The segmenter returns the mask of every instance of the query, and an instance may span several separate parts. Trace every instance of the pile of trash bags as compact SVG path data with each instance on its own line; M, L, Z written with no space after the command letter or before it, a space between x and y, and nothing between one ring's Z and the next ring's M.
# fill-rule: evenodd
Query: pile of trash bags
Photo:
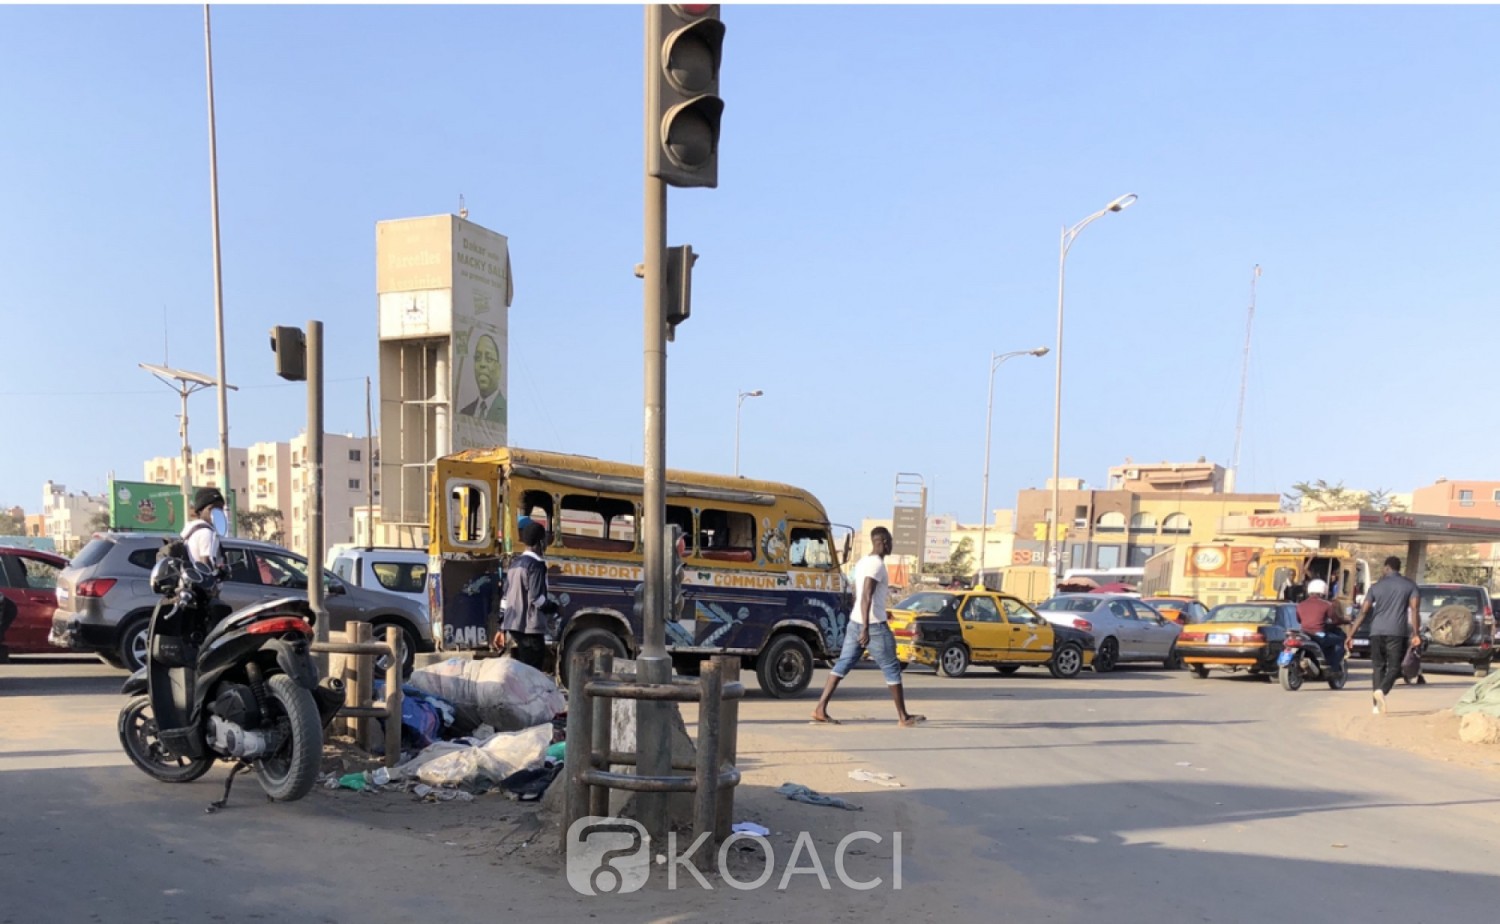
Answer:
M389 774L391 783L407 787L462 788L473 792L499 787L524 800L538 799L560 770L566 699L551 677L510 657L475 660L456 658L414 671L403 688L402 729L403 760ZM377 683L376 696L384 695Z

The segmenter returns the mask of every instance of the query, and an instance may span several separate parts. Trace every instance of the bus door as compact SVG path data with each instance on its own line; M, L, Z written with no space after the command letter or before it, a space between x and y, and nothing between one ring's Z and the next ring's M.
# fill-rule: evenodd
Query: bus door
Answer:
M823 640L824 655L840 650L852 602L846 599L845 581L839 567L829 526L820 523L794 520L788 523L788 552L787 563L792 593L787 617L811 623Z
M429 591L434 638L440 651L488 651L498 628L500 569L499 523L500 484L490 476L494 466L454 463L440 464L435 475L433 554Z

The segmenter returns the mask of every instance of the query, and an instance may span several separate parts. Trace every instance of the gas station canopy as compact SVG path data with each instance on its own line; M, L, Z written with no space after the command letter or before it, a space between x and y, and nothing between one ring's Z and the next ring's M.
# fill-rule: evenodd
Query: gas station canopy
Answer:
M1382 512L1351 510L1322 510L1223 517L1218 530L1225 535L1319 540L1320 545L1335 545L1342 541L1360 541L1372 543L1500 543L1500 519L1467 518L1403 512Z

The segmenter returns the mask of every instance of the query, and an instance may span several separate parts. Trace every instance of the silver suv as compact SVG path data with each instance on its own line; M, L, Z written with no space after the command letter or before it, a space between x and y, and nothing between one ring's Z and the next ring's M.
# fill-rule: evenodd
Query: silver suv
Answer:
M135 671L145 664L147 622L159 598L150 591L148 577L165 536L107 531L96 535L57 577L57 601L49 641L57 647L97 654L113 665ZM235 610L272 597L306 597L307 560L275 544L238 538L224 538L223 549L230 570L220 589L220 600ZM330 615L330 630L342 631L350 620L370 623L379 632L386 626L395 625L403 631L405 667L410 670L416 652L432 652L433 644L430 624L424 608L398 594L356 587L325 571L325 606Z

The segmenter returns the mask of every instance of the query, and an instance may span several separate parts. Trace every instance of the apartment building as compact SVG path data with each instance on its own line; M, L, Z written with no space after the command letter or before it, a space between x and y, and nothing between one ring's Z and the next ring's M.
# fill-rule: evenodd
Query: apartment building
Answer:
M49 481L44 484L41 515L46 521L46 535L52 538L59 553L70 556L76 552L92 534L95 528L95 519L101 514L106 514L109 508L108 499L105 495L92 495L85 492L69 492L64 485Z
M245 449L230 448L229 485L235 490L240 514L270 511L281 513L278 521L260 524L257 538L274 539L300 554L307 554L307 491L309 483L309 440L304 432L288 442L258 442ZM370 489L367 439L349 434L325 434L323 476L325 546L356 541L355 510L369 505ZM226 471L217 448L194 453L192 484L223 487L222 477ZM180 484L182 467L180 457L158 457L144 463L146 482ZM374 499L379 500L378 481L374 487Z

